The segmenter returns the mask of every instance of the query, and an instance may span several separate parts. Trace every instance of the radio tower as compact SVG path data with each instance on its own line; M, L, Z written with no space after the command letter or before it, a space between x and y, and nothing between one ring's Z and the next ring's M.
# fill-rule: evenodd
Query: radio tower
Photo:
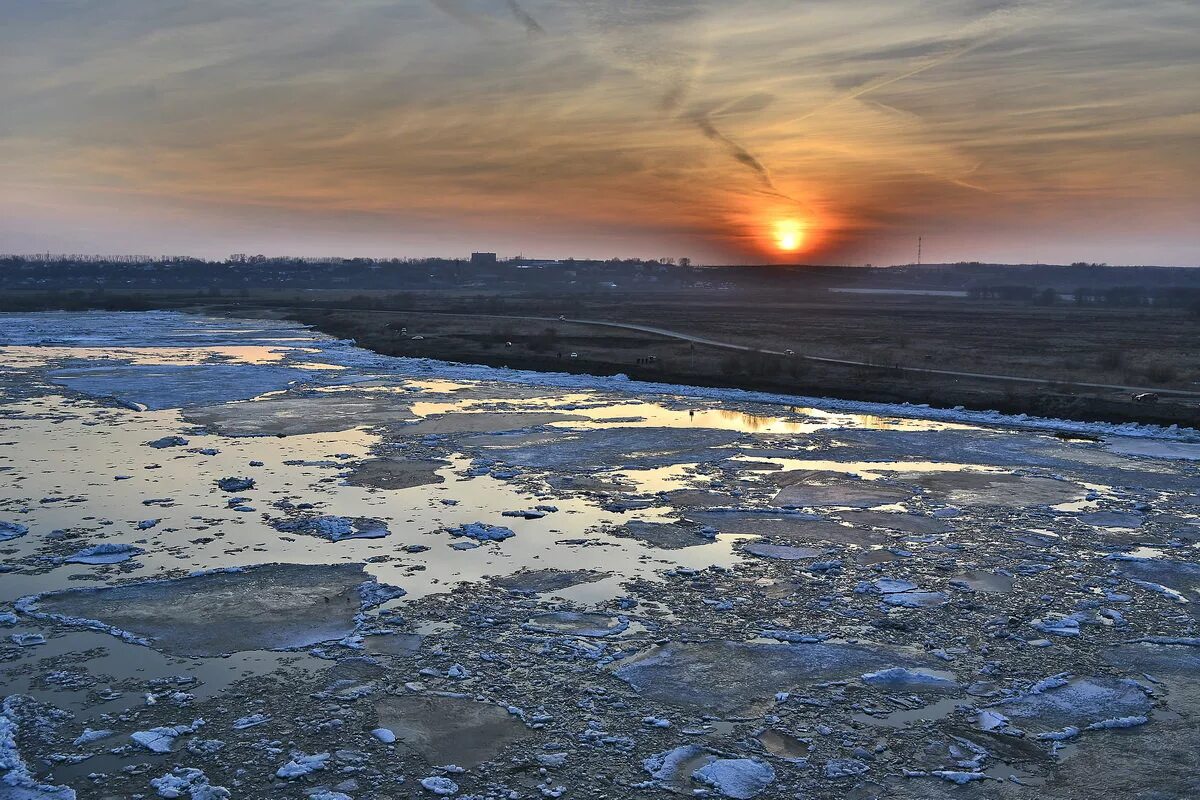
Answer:
M917 261L917 265L921 265L922 261L922 246L923 236L919 236L918 238Z

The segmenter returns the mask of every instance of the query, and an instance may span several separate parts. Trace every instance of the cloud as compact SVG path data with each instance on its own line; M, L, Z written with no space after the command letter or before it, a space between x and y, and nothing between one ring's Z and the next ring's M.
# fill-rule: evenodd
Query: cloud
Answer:
M1193 55L1200 7L1167 0L1147 0L1134 8L1115 0L920 2L916 0L755 0L734 4L712 0L432 0L424 4L378 0L218 0L200 5L108 0L101 2L22 4L0 30L0 236L26 235L29 215L71 208L71 225L126 210L147 237L168 235L155 215L169 213L215 239L254 225L312 236L369 230L402 253L410 235L455 246L469 232L527 242L526 253L546 243L580 242L580 254L613 255L623 226L637 230L639 247L658 231L664 242L707 260L762 259L765 230L782 214L808 215L823 230L816 258L854 260L861 240L906 242L913 229L961 242L962 257L981 257L1056 236L1086 242L1101 219L1115 250L1092 260L1178 252L1185 235L1170 221L1200 215L1198 65ZM17 225L6 212L33 193L40 201Z

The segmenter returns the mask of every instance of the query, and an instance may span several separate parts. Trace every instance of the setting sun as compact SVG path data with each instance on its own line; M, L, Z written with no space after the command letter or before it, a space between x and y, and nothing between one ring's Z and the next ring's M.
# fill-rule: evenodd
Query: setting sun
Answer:
M804 232L802 224L795 220L783 220L776 223L775 228L775 239L777 247L784 251L794 251L800 248L804 240Z

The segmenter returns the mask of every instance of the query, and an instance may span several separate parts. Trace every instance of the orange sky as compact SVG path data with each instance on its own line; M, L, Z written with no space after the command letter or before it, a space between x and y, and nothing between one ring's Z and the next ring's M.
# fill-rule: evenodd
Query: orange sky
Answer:
M1193 264L1199 261L1194 220L1200 218L1200 6L1175 0L1004 3L992 0L866 2L542 0L434 0L427 2L236 0L176 4L147 0L19 4L0 33L0 251L177 252L219 257L233 251L300 254L459 255L474 249L553 256L689 256L701 262L895 263L913 260L917 235L926 237L926 259Z

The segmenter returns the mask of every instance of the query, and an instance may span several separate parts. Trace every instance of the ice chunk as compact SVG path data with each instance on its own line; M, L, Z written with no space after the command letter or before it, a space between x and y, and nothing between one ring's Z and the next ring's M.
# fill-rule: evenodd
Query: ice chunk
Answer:
M179 436L164 436L164 437L144 443L149 447L157 449L163 449L172 447L185 446L190 442L187 439Z
M193 732L204 724L204 719L197 719L190 725L161 726L133 733L130 738L136 743L155 753L166 753L171 752L175 739L181 735Z
M85 548L65 558L63 562L93 565L113 564L126 561L145 551L132 545L119 543L103 543L91 547Z
M89 727L85 727L83 731L73 742L74 746L80 746L104 739L114 734L114 730L108 729L93 730Z
M449 796L457 793L460 787L452 780L445 777L435 776L421 779L420 783L424 789L438 796Z
M478 541L501 541L516 535L513 531L507 527L491 525L477 522L464 524L449 530L451 536L468 538Z
M643 760L643 767L655 780L666 782L675 780L679 773L681 767L688 762L701 756L705 753L704 749L696 745L684 745L671 750L658 753Z
M1040 619L1036 619L1031 622L1031 626L1044 633L1066 637L1077 637L1080 632L1079 628L1080 620L1074 616L1053 616Z
M317 536L335 542L347 539L372 539L386 537L389 533L386 523L378 519L366 517L351 518L342 516L323 515L273 521L272 526L278 531L288 533L298 533Z
M0 520L0 542L7 541L27 534L29 530L27 526L13 522Z
M776 779L774 769L768 764L757 759L742 758L738 759L717 759L695 771L692 776L701 782L711 786L724 796L738 800L748 800L757 796Z
M856 776L867 772L869 769L868 765L859 760L853 759L834 759L827 762L825 768L825 777L832 779L836 779Z
M212 785L201 770L193 768L176 768L171 772L151 780L150 784L161 798L182 798L187 797L191 800L226 800L233 795L223 787Z
M367 609L374 608L396 598L405 596L407 592L399 587L370 580L363 583L358 587L362 608Z
M270 716L262 713L257 713L252 715L246 716L234 721L231 727L236 730L240 730L249 728L264 724L272 719Z
M555 611L536 615L522 625L522 629L543 633L556 633L593 638L604 637L620 633L626 630L629 624L625 617L611 617L605 614L590 612Z
M18 800L77 800L74 789L40 783L31 772L17 749L18 724L14 715L21 698L17 694L5 698L0 709L0 798Z
M901 579L884 577L872 581L872 584L876 590L882 593L909 592L916 589L918 585L910 581Z
M750 542L743 547L744 552L761 557L779 560L803 560L817 558L829 552L828 550L809 547L802 547L755 542Z
M930 774L958 785L963 785L975 781L988 779L992 777L985 774L986 773L946 770L934 770Z
M380 727L372 730L371 733L376 739L383 743L388 744L394 743L396 740L396 734L387 728Z
M150 644L171 654L209 656L246 650L302 647L322 641L341 639L353 630L353 617L362 610L361 584L369 577L361 564L349 563L332 565L270 564L197 573L183 578L129 583L111 587L72 589L20 598L17 608L27 615L105 631L140 644Z
M1135 727L1148 723L1148 718L1143 715L1133 715L1124 717L1112 718L1098 721L1088 725L1087 730L1093 730L1123 729Z
M865 683L890 689L906 691L916 691L923 688L936 689L950 689L957 688L958 684L951 673L920 668L893 667L861 675L861 680Z
M12 642L21 647L41 645L46 643L46 639L44 635L40 633L14 633L9 637Z
M331 756L329 752L308 755L301 753L297 754L289 761L276 771L276 776L282 778L290 780L296 778L305 776L317 771L325 769Z
M881 601L886 604L899 607L914 608L932 607L944 604L948 599L946 594L936 591L908 591L885 594Z

